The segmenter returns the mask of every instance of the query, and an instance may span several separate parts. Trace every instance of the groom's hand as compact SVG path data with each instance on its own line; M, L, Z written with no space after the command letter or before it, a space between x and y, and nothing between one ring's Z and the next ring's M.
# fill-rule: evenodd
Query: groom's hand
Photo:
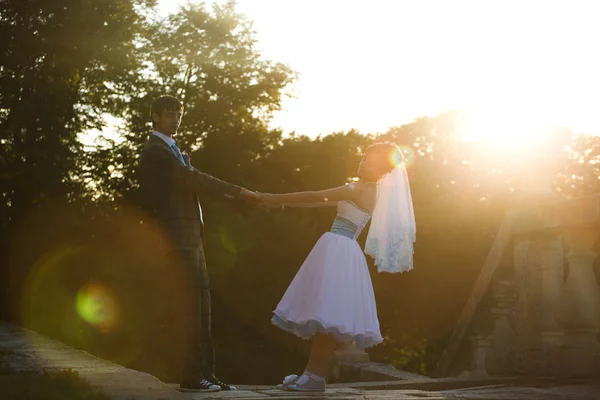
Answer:
M263 193L250 191L244 188L241 189L240 195L247 203L252 204L262 209L268 211L275 207L274 206L264 201L266 196L269 196Z
M260 197L259 201L262 207L263 208L267 210L276 209L283 209L284 205L275 201L274 202L273 196L275 195L268 193L259 193Z
M244 188L242 188L240 192L240 197L242 197L247 203L252 204L263 209L268 210L268 207L265 206L261 200L261 194L256 192L250 191Z
M242 188L240 192L240 196L243 198L248 202L254 203L258 203L260 199L260 195L258 193L250 191L245 188Z

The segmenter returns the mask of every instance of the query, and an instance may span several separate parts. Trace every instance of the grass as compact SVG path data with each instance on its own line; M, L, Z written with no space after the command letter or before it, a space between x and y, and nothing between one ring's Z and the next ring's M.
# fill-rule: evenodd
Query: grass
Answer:
M66 399L73 400L108 400L112 399L108 395L97 389L91 387L79 376L78 372L70 369L62 370L47 370L41 373L29 372L14 372L10 370L5 360L9 356L14 353L0 348L0 399L5 400L62 400Z

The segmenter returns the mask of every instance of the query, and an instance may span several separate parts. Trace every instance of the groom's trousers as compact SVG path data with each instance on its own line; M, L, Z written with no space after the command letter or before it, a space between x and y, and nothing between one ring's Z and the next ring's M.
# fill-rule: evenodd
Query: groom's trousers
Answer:
M211 335L211 302L210 287L204 251L202 243L202 232L197 232L198 236L188 238L197 243L190 243L184 247L180 246L171 252L172 268L174 272L174 281L173 296L175 309L173 319L182 334L184 356L183 377L196 379L202 375L209 376L214 373L215 363L214 348Z

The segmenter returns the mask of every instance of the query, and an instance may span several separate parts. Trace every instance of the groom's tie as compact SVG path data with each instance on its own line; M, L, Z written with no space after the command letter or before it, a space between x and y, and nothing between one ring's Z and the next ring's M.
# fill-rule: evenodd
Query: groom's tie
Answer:
M182 154L174 142L170 147L175 153L178 157L181 162L188 167L188 168L193 169L192 165L187 163L186 162Z
M174 142L170 147L175 153L183 164L186 165L185 161L182 154Z

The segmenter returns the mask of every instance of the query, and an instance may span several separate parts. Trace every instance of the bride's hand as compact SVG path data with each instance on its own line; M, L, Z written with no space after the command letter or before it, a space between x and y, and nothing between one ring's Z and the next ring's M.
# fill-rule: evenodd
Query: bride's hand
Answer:
M266 207L270 209L272 208L276 208L281 206L281 204L276 201L274 195L269 193L259 193L259 197L260 196L258 201Z
M259 191L259 202L260 202L265 205L272 205L273 203L273 195L269 193L260 193Z

